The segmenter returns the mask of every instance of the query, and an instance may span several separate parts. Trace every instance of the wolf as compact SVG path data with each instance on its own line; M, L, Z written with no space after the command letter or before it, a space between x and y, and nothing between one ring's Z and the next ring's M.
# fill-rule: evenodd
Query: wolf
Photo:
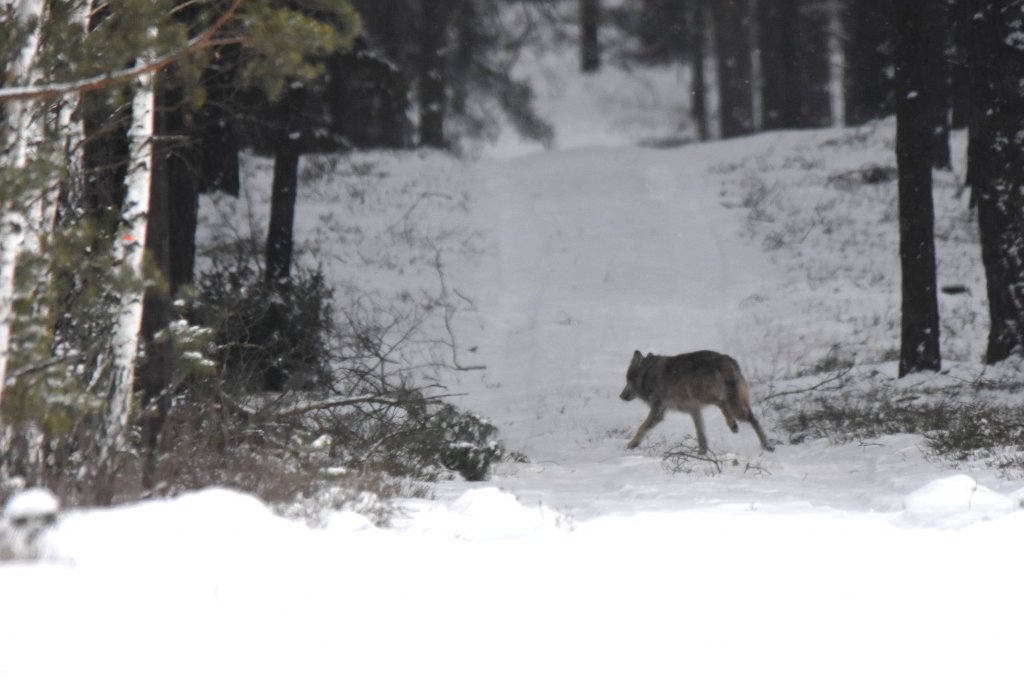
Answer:
M704 406L713 405L720 409L729 427L734 433L738 432L737 420L748 422L756 433L764 450L774 450L750 407L748 386L741 373L738 363L731 357L714 351L704 350L673 356L661 356L650 353L644 355L639 351L634 352L626 374L626 385L620 395L621 400L628 401L639 398L650 406L650 412L628 444L627 449L636 448L648 431L662 420L666 411L670 409L688 413L694 421L700 452L707 453L707 442L701 410Z

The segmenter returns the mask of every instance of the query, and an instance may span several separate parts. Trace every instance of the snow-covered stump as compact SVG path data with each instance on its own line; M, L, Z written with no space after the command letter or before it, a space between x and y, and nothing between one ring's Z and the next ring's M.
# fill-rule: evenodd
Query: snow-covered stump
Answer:
M56 522L60 507L59 499L46 488L36 487L15 494L8 500L0 517L0 560L12 559L19 560L36 559L39 555L38 540L42 533Z

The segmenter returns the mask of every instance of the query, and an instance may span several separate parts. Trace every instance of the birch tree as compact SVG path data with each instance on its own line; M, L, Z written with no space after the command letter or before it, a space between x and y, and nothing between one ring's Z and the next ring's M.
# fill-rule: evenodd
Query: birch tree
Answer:
M3 213L0 217L0 404L6 387L13 318L17 263L33 229L21 197L14 196L4 197ZM41 121L29 102L14 101L5 107L4 115L11 148L9 165L15 174L25 170L31 147L42 138ZM15 6L14 19L20 26L34 23L14 63L9 66L6 87L30 85L35 75L33 67L39 47L44 5L43 0L23 0ZM4 446L6 428L0 428L0 449Z
M125 288L117 308L112 344L109 402L98 457L93 465L101 480L108 476L116 455L127 450L135 375L143 308L143 259L147 233L147 216L150 200L155 102L155 92L152 73L145 73L140 77L133 96L131 122L129 131L130 149L124 212L126 228L114 245L115 262L119 263L124 275Z
M826 5L827 23L828 84L831 126L835 128L846 127L846 101L844 80L846 76L845 35L843 16L843 4L838 0L832 0Z

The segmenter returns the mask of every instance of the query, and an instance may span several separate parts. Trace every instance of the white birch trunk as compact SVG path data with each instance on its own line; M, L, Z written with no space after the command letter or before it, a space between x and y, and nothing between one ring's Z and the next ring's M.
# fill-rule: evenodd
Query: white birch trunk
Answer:
M17 261L29 240L32 226L25 208L18 206L9 205L3 207L0 217L0 402L6 385L10 348ZM13 137L9 165L15 169L24 168L29 157L31 147L42 139L42 120L32 116L33 110L30 102L13 102L7 107L6 120ZM30 83L33 76L33 65L39 45L44 5L44 0L21 0L14 9L16 18L23 21L33 18L37 19L36 28L29 37L14 63L10 65L8 74L10 81ZM2 445L6 430L1 430L0 435Z
M828 87L830 106L831 123L834 128L846 127L846 103L844 81L846 66L844 43L844 29L842 17L842 3L838 0L833 0L826 5L828 21L827 32L827 46L829 70L829 80Z
M95 464L96 471L104 475L109 472L112 458L127 449L135 373L143 309L143 259L147 233L152 161L155 100L154 78L151 73L140 76L132 104L132 119L129 133L130 143L129 167L126 179L125 217L128 229L117 240L114 253L116 261L129 270L133 280L130 290L121 293L120 307L116 315L111 352L111 367L112 377L104 433L101 440L98 460Z

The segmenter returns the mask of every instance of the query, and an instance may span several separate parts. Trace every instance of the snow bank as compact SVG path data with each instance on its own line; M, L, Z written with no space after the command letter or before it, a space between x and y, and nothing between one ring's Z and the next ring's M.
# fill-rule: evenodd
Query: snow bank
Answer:
M833 511L763 512L729 506L670 512L607 515L568 526L556 524L551 511L523 505L509 494L490 487L469 491L450 505L417 512L404 527L387 531L345 522L317 529L279 518L249 496L218 489L114 510L73 512L48 535L51 563L0 566L1 681L325 681L748 680L827 681L902 680L955 681L1011 677L1018 667L1020 592L1015 590L1024 550L1017 540L1024 531L1024 514L1007 514L954 531L905 527L895 515L851 515ZM955 498L967 482L938 481L935 498Z

